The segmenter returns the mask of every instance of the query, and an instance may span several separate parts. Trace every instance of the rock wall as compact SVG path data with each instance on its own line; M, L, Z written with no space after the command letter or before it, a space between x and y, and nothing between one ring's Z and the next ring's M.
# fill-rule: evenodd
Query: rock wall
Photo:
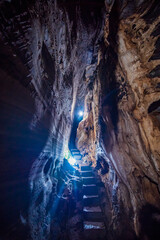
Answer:
M74 109L78 106L83 104L86 88L86 83L84 77L86 67L95 61L97 54L99 41L103 24L103 19L101 9L104 4L102 0L94 6L84 2L72 1L0 1L0 76L1 86L0 91L1 107L0 109L1 123L0 133L2 141L0 151L1 156L0 169L0 216L0 238L3 239L53 239L60 239L64 237L61 234L63 226L60 226L60 222L55 219L54 207L57 203L58 198L64 207L65 199L61 199L69 179L66 175L63 163L63 150L68 145L68 141L74 116ZM65 215L67 211L65 207L61 209Z
M160 62L159 58L160 10L160 4L158 0L146 1L124 1L120 0L110 1L106 0L82 1L69 0L65 1L26 1L0 1L0 105L0 132L1 138L0 159L0 238L7 240L33 239L37 240L78 238L75 232L75 221L79 222L79 214L75 219L73 211L77 209L71 184L73 169L69 169L63 160L65 147L67 146L76 109L85 104L84 120L79 124L77 135L77 145L84 156L84 160L91 162L98 172L105 185L107 197L102 197L102 207L106 215L108 230L108 240L125 239L158 240L160 235L160 184L160 159L159 144L160 140L159 93ZM68 213L71 202L74 206L72 212ZM104 25L104 10L106 12Z
M159 239L160 235L159 227L160 225L160 195L159 174L160 152L159 148L160 144L160 126L159 103L160 99L159 88L159 53L159 37L160 5L158 1L105 1L106 5L106 17L104 33L104 44L102 42L96 69L97 71L96 80L86 98L86 102L92 107L85 107L86 113L83 120L79 126L77 144L82 153L90 156L85 160L89 159L97 169L102 179L105 184L108 198L107 197L104 209L108 222L108 235L109 239ZM93 124L94 134L92 134L92 128L87 128ZM89 129L86 133L86 128ZM90 93L91 98L88 97Z

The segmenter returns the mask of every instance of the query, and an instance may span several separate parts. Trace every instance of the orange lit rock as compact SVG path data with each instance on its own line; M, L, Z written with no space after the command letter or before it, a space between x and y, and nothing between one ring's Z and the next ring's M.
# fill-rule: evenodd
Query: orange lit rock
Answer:
M157 211L159 215L160 203L160 196L159 192L160 186L160 104L159 71L160 60L159 43L159 23L160 19L159 14L160 5L154 1L149 4L132 2L126 1L126 5L115 1L106 1L107 11L104 33L104 37L105 47L103 44L99 54L99 58L96 78L100 87L95 94L95 90L97 83L95 83L91 94L94 97L89 101L87 96L85 102L89 102L92 107L89 111L86 106L87 115L79 125L78 132L78 147L83 153L86 151L94 166L97 164L99 174L105 184L112 211L112 213L105 207L107 217L110 213L109 229L115 229L115 240L119 233L124 239L133 239L134 234L128 238L123 232L123 225L126 226L126 221L129 217L129 211L131 219L128 227L130 232L135 232L142 239L152 239L148 236L155 230L151 229L150 232L143 233L146 223L142 222L143 214L148 214L146 218L154 225L154 221L151 214ZM92 120L95 128L101 130L95 131L95 135L89 134L85 135L85 128L91 125ZM109 172L103 174L104 167L101 158L102 156L109 165ZM94 142L94 152L89 150ZM158 240L158 233L155 232L154 238ZM99 96L97 108L97 101L94 96ZM117 201L112 201L114 196ZM120 218L118 221L118 213Z

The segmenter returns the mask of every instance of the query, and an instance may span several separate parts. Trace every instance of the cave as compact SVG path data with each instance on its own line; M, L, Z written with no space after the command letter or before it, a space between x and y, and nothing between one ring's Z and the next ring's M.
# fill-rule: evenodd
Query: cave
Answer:
M0 185L0 240L160 240L160 235L160 0L154 0L15 0L0 0L0 7Z

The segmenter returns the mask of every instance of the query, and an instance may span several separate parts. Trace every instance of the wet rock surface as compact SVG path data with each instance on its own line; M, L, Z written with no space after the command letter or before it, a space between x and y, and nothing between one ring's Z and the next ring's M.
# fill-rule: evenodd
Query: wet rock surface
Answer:
M51 239L67 239L67 236L60 236L60 231L65 232L65 225L62 231L62 226L68 211L67 202L62 197L65 188L69 189L68 182L70 178L63 173L63 162L64 150L68 143L70 133L75 109L79 105L83 105L86 88L87 87L83 77L87 66L94 60L97 53L97 46L101 33L103 17L101 18L101 8L104 3L100 1L96 7L85 3L80 4L78 1L1 1L0 6L0 72L1 86L0 90L1 108L0 112L1 118L1 141L0 186L1 190L0 199L1 204L0 211L0 238L9 239ZM54 217L55 213L54 205L63 212L61 221L61 217ZM59 200L60 206L55 203ZM91 11L88 13L88 6Z
M152 239L159 239L160 235L158 228L160 221L153 219L154 211L159 215L160 202L159 185L159 166L160 154L159 150L160 136L159 105L159 72L159 31L158 33L160 6L158 2L154 1L150 4L144 1L138 2L106 1L106 6L107 12L105 25L104 38L105 45L102 44L99 53L99 61L97 65L97 76L90 93L91 98L86 97L86 103L84 119L80 124L78 130L78 138L77 145L87 161L92 163L97 169L106 187L108 198L104 200L104 205L108 222L108 239ZM91 134L91 128L86 134L86 128L93 123L94 135ZM147 216L147 223L144 216ZM146 223L149 229L145 228ZM155 230L152 229L155 223ZM89 149L93 148L93 152ZM90 117L93 116L92 121Z
M146 1L97 0L89 1L68 0L64 1L18 1L13 0L0 2L0 125L1 144L0 153L0 236L1 240L73 240L84 239L83 228L83 210L86 218L86 229L92 232L87 238L94 233L97 224L90 224L89 219L96 220L102 217L97 204L100 199L101 210L104 214L108 240L136 240L160 240L160 95L160 57L159 53L160 39L160 4L158 0ZM79 173L72 168L64 157L64 151L70 140L72 135L84 162L95 168L96 179L101 178L97 183L91 174L84 171L82 183ZM84 104L84 116L79 125L76 121L76 114ZM95 187L95 181L98 188L98 201ZM95 205L93 210L88 204ZM86 198L88 192L92 197ZM85 201L86 208L82 206Z

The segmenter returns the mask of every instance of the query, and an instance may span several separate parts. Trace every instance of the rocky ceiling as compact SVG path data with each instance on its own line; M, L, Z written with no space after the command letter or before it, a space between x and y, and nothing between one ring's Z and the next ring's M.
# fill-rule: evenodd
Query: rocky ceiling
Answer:
M0 131L1 138L0 159L0 240L74 240L82 239L81 234L73 235L73 213L68 214L68 200L64 196L72 196L73 192L69 182L73 170L64 159L64 150L68 144L75 116L76 110L84 106L84 116L78 127L76 142L85 162L92 163L105 186L105 196L101 196L104 213L106 217L108 240L126 239L155 240L160 239L160 84L160 2L156 0L110 0L79 0L1 0L0 5ZM79 206L74 203L71 208L76 212Z

